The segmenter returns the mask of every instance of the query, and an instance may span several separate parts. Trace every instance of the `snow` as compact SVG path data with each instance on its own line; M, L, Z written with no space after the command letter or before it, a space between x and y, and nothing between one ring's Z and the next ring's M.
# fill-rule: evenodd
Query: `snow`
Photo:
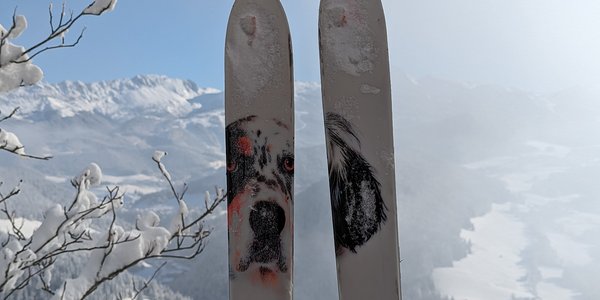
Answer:
M17 136L13 133L6 130L4 130L0 128L0 148L6 149L6 150L14 152L21 155L25 154L24 147Z
M121 192L125 193L130 196L135 196L137 200L141 195L142 196L159 192L164 189L163 188L156 186L145 185L133 184L120 184L119 187Z
M189 212L189 210L185 201L179 199L178 203L179 209L177 213L173 218L171 222L170 229L171 230L169 230L171 234L176 234L182 231L182 230L184 226L184 221Z
M559 258L561 264L574 265L584 266L592 262L592 258L590 254L590 246L577 242L568 236L558 233L547 233L546 236L549 240L552 247L555 251Z
M54 176L47 175L43 177L45 178L45 179L53 183L57 183L58 184L67 182L68 178L64 177Z
M34 220L30 220L23 218L15 218L15 222L20 229L21 233L26 237L30 237L33 233L41 224L41 222ZM13 234L12 226L9 220L4 219L0 219L0 232L9 233Z
M520 266L520 253L527 245L527 240L524 234L525 226L510 215L510 204L500 205L495 204L491 212L482 217L476 218L472 220L474 231L463 230L461 237L472 244L471 254L465 258L454 263L451 268L437 268L432 275L436 287L442 294L454 297L456 299L471 299L504 300L509 299L513 296L535 298L519 280L526 275L526 270Z
M153 160L157 162L157 163L161 162L161 159L168 154L164 151L155 151L153 156Z
M473 162L463 165L466 168L472 170L477 170L486 169L499 166L510 163L511 162L515 160L515 158L511 156L504 156L502 157L497 157L480 161Z
M528 244L524 223L515 218L511 210L516 205L510 204L494 205L491 212L483 216L472 220L474 230L463 230L460 237L471 243L471 253L465 258L454 263L452 267L435 269L432 275L436 288L444 295L458 299L469 299L502 300L509 299L513 296L535 299L546 299L567 300L574 299L578 294L570 290L557 285L553 280L562 278L564 271L559 268L543 266L539 268L542 278L535 286L535 296L522 279L527 277L527 272L521 265L521 253ZM585 265L591 261L586 246L576 242L563 235L550 233L548 237L554 250L558 252L559 256L564 263Z
M576 194L557 197L550 197L542 196L534 194L525 193L523 196L525 204L524 207L531 208L543 206L553 203L569 203L581 197L580 195Z
M564 171L564 168L556 167L542 167L523 173L510 173L499 177L505 183L508 190L513 193L528 192L533 186L534 182L541 180L546 179L552 175Z
M95 186L100 184L102 180L102 171L99 166L95 163L92 163L82 171L81 174L74 179L78 184L84 184L87 186Z
M29 248L35 251L40 251L44 248L47 249L52 247L60 242L56 241L46 244L48 237L54 236L58 231L65 218L64 212L62 206L55 204L45 212L44 219L41 224L33 233L31 237L31 244Z
M212 111L210 112L203 112L199 115L188 119L180 119L176 120L180 128L187 128L191 125L197 125L206 128L225 128L224 121L225 123L223 111ZM198 104L193 104L194 107Z
M25 118L32 115L45 113L52 111L64 118L90 113L108 117L117 120L128 120L138 116L179 117L184 117L198 109L191 100L200 96L212 94L219 91L211 88L201 88L190 81L154 75L146 75L126 79L89 83L74 81L67 81L57 84L49 84L43 83L27 88L17 89L8 93L0 94L0 110L8 111L15 107L20 106L19 115ZM0 91L4 83L0 70Z
M0 58L3 68L8 64L17 59L22 55L25 50L26 49L22 46L18 46L11 43L7 41L2 48L2 52Z
M7 37L10 39L14 39L20 36L27 27L27 21L24 15L18 15L16 16L15 17L14 24L14 28L11 32L11 34Z
M536 285L536 289L538 292L537 299L560 300L572 300L577 298L580 294L567 289L563 288L551 283L541 282Z
M141 174L128 175L124 176L120 176L108 175L104 174L103 176L103 180L105 183L109 183L119 185L125 182L132 182L130 181L139 182L159 182L159 181L158 177Z
M34 65L30 61L22 63L13 63L16 61L23 61L29 59L28 55L24 55L25 48L11 43L11 40L18 37L24 32L27 27L27 19L21 15L17 15L14 19L13 27L10 33L6 38L0 50L0 92L12 90L18 87L22 84L28 85L37 83L43 77L43 73L41 69ZM0 30L3 35L7 33L6 29L0 23Z
M134 196L136 199L140 196L146 195L158 192L164 189L161 185L157 185L160 181L159 177L154 176L150 176L142 174L129 175L121 176L109 175L103 174L103 180L104 184L111 185L119 186L121 192L123 192L130 196Z
M81 138L95 142L103 140L107 143L123 143L122 139L115 137L121 131L101 129L110 133L103 135L97 135L92 131L84 131L91 123L96 126L96 122L87 122L92 118L96 118L92 114L101 115L100 111L82 111L77 109L78 105L86 101L85 96L95 97L99 101L103 100L100 95L107 93L114 93L115 97L123 95L122 91L146 86L148 91L165 91L164 98L155 102L157 107L162 106L165 118L160 119L173 119L167 127L173 126L176 118L169 118L170 113L165 104L176 95L186 100L179 105L192 107L190 100L213 89L202 89L187 81L148 76L140 76L135 78L101 86L100 84L88 84L73 82L54 85L41 84L37 86L17 90L13 92L0 94L0 106L14 108L13 103L27 102L26 97L32 99L34 104L45 103L52 103L53 107L46 106L45 111L39 112L35 111L35 107L31 106L31 113L19 114L19 120L11 120L10 125L14 122L18 125L29 126L33 124L41 125L43 135L52 142L56 142L56 138L47 136L47 132L53 132L60 136L59 140L65 137L63 132L52 126L63 121L72 121L72 130L66 138L65 144L58 147L61 151L74 149L74 153L83 153L87 150L72 146L71 141ZM94 225L90 220L75 224L66 220L66 216L72 217L101 199L93 192L102 190L103 195L107 191L97 185L109 183L114 183L121 186L121 192L133 190L147 192L149 188L165 189L164 181L161 176L153 172L154 176L125 173L122 169L110 175L105 175L97 164L92 163L74 177L66 177L63 168L71 168L74 162L67 160L58 163L58 169L46 170L47 175L42 177L41 185L46 186L53 186L49 183L60 183L63 187L70 179L81 184L82 190L77 195L77 200L71 211L66 215L62 205L52 205L44 214L45 219L28 234L33 234L31 248L38 250L41 255L55 249L70 238L66 228L71 227L70 232L90 232L96 241L106 241L110 236L101 236L101 232L92 232L87 229ZM171 233L171 223L175 224L174 228L181 227L176 221L181 219L166 217L161 225L159 219L145 215L140 215L139 230L129 230L121 228L115 228L114 234L110 240L130 234L134 235L141 234L143 242L136 242L122 248L115 248L113 253L101 271L102 275L139 258L140 253L156 254L166 245ZM89 270L90 274L83 274L67 281L69 294L77 298L75 294L89 286L95 275L94 270ZM224 158L216 140L215 146L207 147L206 154L198 157L198 148L193 148L198 160L208 157L202 164L206 165L212 161L222 161ZM120 107L112 107L116 110L130 111L138 115L149 111L141 109L135 112L137 103L124 101L119 103ZM47 117L56 118L55 112L66 112L76 117L86 115L80 123L78 119L47 122ZM101 146L94 146L96 157L85 161L111 161L106 157L111 153ZM92 256L87 263L86 268L98 270L97 258L103 253L89 252ZM33 140L35 144L26 146L39 148L35 143L36 139L31 137L32 131L37 138L35 130L25 130L19 126L19 136L27 137L29 132L28 140ZM154 154L147 149L136 154L149 167L153 167L148 157ZM142 137L149 145L164 144L163 136L150 138ZM222 116L223 112L222 102L215 101L214 108L209 112ZM223 129L223 118L210 121L216 129L209 132ZM179 216L188 214L188 206L185 202L181 202L178 210ZM138 163L127 158L123 159L120 152L115 151L118 155L116 164L129 163ZM76 98L68 99L59 93L63 91L70 93L83 95L82 99ZM49 97L41 96L37 94L44 85L51 87L42 92L57 93ZM199 99L199 101L209 101L222 99L221 95ZM66 199L58 197L57 202L71 201L74 197L70 195ZM55 240L50 243L44 244L49 237L53 237L57 233ZM204 113L201 106L199 111L194 112L194 116ZM145 130L147 123L141 122L140 130ZM85 242L87 248L95 245L91 242ZM25 261L31 257L23 256L19 261ZM50 202L39 202L45 207ZM176 153L178 148L168 148ZM123 127L132 124L125 121ZM151 92L153 97L160 93ZM112 124L117 122L108 121L104 123ZM169 209L175 203L169 202ZM98 86L98 94L93 88ZM49 144L50 150L56 147ZM156 205L151 208L159 211ZM130 132L131 136L139 132ZM178 110L175 106L171 112ZM159 136L156 132L149 134ZM105 207L110 210L110 204ZM31 186L34 190L38 186ZM97 214L88 216L93 218ZM27 95L22 97L14 95ZM200 106L197 102L195 108ZM85 114L90 113L90 118ZM15 245L15 250L20 247ZM193 118L186 115L185 118ZM59 278L64 282L65 278ZM121 116L121 120L126 118ZM165 218L161 213L161 218Z
M76 116L76 111L74 110L65 103L61 101L58 99L52 97L48 97L47 100L48 105L53 109L59 112L59 115L63 118Z
M553 279L562 278L564 272L563 270L558 268L544 267L540 267L539 270L543 279Z
M328 52L327 56L331 58L331 63L335 64L347 73L358 76L359 74L369 72L374 69L374 60L376 59L378 50L374 46L373 36L364 20L368 19L362 1L356 0L331 0L329 1L324 1L322 5L325 24L321 24L321 28L327 28L327 30L322 30L322 38L325 45L324 49Z
M366 94L373 94L375 95L380 93L381 91L382 90L378 88L367 84L363 84L360 89L361 93Z
M547 180L551 175L565 172L566 168L561 163L560 159L567 159L574 150L565 146L538 141L529 141L524 144L534 151L514 156L503 156L464 165L467 169L479 172L500 180L519 202L502 204L494 204L490 212L480 217L472 219L473 230L462 230L461 237L470 244L471 253L464 258L453 263L452 267L435 269L432 276L436 287L441 294L456 299L483 299L490 300L511 299L512 296L535 299L551 299L564 300L575 299L579 294L565 287L560 286L558 282L563 279L564 270L561 266L586 266L592 262L590 246L574 239L600 225L600 216L573 211L553 221L552 230L541 232L548 241L552 251L557 257L555 266L537 265L541 278L533 277L522 264L525 259L522 252L531 246L532 240L529 235L531 219L548 218L542 213L549 207L567 206L583 196L576 194L565 194L551 197L534 193L533 187L538 183ZM521 172L517 173L506 172L516 168Z
M117 0L96 0L88 6L84 11L84 13L89 14L99 15L104 12L108 12L113 10L117 2Z
M14 59L7 58L3 55L2 61L9 64L3 65L0 69L0 92L5 92L17 88L23 83L27 85L37 83L43 77L43 73L41 69L30 62L17 64L9 62ZM24 50L21 48L12 48L18 50L14 51L11 51L12 45L8 42L2 49L2 54L8 52L7 56L14 52L16 57L17 59ZM20 59L25 59L28 57L25 56Z
M249 106L248 100L263 95L265 90L277 90L289 83L289 74L285 74L290 59L288 49L288 33L287 24L280 14L277 6L265 6L252 2L246 2L235 6L230 17L230 26L228 30L228 38L225 51L226 59L226 68L230 68L231 77L228 81L235 82L230 92L239 95L240 105ZM251 86L254 88L239 88Z
M108 252L101 248L92 250L88 261L88 265L80 275L79 277L66 280L64 286L58 291L53 299L62 299L56 295L61 295L64 289L66 299L80 299L84 292L88 289L100 278L108 277L129 265L147 256L152 256L160 254L167 246L171 235L165 228L159 226L160 220L159 216L155 213L151 211L146 211L138 217L136 224L137 230L126 231L119 226L114 226L112 231L105 234L103 237L96 239L97 243L96 246L101 247L106 244L106 240L114 243Z
M31 250L22 251L23 247L20 242L14 239L10 239L0 250L0 266L3 266L5 271L0 272L0 282L4 282L3 291L14 289L19 277L25 272L21 269L21 265L25 265L35 260L36 256Z
M121 199L115 199L116 203L112 202L89 213L81 213L98 203L95 195L86 189L100 184L102 180L102 171L97 164L92 163L72 180L78 184L78 191L76 200L73 206L65 213L60 205L56 205L46 212L44 222L34 233L31 244L32 249L36 249L36 253L42 255L65 242L70 237L67 233L76 234L80 232L87 231L93 236L86 246L91 248L87 266L77 277L65 280L65 284L60 287L55 295L63 295L68 299L77 299L82 297L86 291L91 289L95 282L111 277L125 268L145 258L159 255L168 245L173 233L181 231L183 220L188 213L187 205L181 200L179 204L179 213L171 220L172 231L160 226L160 217L153 211L143 211L137 218L134 230L127 231L118 225L113 225L104 233L89 231L85 220L99 217L113 207L118 208L123 204ZM155 157L159 160L165 154L159 152ZM134 178L149 178L146 176L134 176ZM56 296L52 299L60 299ZM118 179L113 176L111 179Z
M531 140L526 143L526 145L531 147L550 156L554 156L560 158L564 158L569 155L572 151L572 149L568 147L556 144L549 143L540 141Z
M569 215L558 219L557 223L565 233L571 236L580 236L589 231L600 227L600 216L595 214L579 212L571 212Z

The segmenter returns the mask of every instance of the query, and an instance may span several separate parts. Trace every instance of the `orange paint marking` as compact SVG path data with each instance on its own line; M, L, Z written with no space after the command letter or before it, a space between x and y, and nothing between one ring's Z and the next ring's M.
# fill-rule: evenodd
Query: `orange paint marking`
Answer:
M347 19L345 14L343 14L338 22L339 26L338 24L339 27L344 27L347 23Z
M253 153L253 148L252 141L247 137L240 137L237 142L237 145L240 152L245 156L251 156Z
M241 213L242 205L244 205L244 201L243 201L247 196L249 193L249 191L245 191L241 193L240 193L236 196L233 199L228 205L227 207L228 219L228 224L231 229L233 219L234 217L240 220L242 216L241 217Z
M258 272L261 274L262 282L273 287L276 286L279 280L279 278L276 272L271 271L273 270L268 269L266 272Z
M236 249L233 256L233 261L232 265L234 265L237 272L238 271L239 273L239 266L241 254L239 250L237 249Z
M274 288L278 286L279 282L279 278L278 273L268 268L262 267L253 272L253 273L251 277L252 281L255 283Z

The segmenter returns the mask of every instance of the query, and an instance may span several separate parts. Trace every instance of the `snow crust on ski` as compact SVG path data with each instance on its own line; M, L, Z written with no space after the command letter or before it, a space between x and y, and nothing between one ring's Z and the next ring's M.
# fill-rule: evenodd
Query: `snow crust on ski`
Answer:
M341 299L400 299L399 255L395 183L391 95L386 26L381 0L321 0L319 22L323 104L325 119L330 188L336 253L339 295Z
M292 58L288 23L279 0L235 0L228 23L225 51L225 112L228 204L229 262L230 281L229 286L230 299L274 299L283 300L292 298L293 248L293 186L294 164L294 131Z

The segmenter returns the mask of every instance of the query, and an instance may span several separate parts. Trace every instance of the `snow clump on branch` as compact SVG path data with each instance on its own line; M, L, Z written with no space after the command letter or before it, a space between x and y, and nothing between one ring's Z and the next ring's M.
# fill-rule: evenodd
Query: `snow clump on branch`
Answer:
M31 63L24 47L13 44L9 41L20 36L27 27L27 20L25 16L19 15L13 16L13 23L9 30L5 29L0 23L0 92L7 91L23 85L29 85L34 84L41 80L43 76L42 70Z
M118 0L95 0L78 14L65 18L66 12L65 5L63 5L59 21L55 22L53 16L53 5L49 6L50 16L50 34L29 48L13 44L11 41L20 36L26 29L28 24L25 16L21 15L16 15L16 9L12 19L12 24L8 29L0 23L0 92L5 92L23 86L32 85L40 81L43 77L43 71L37 66L32 63L33 58L42 53L50 50L62 48L73 47L77 45L83 36L84 29L73 43L69 44L65 44L65 35L74 24L84 15L93 15L98 16L113 10ZM60 41L52 45L47 45L56 40Z
M14 133L4 130L0 128L0 149L3 149L20 155L24 155L25 153L23 144L21 143L19 139Z
M98 15L102 14L104 12L108 12L113 10L117 2L117 0L95 0L94 2L87 7L84 11L85 14L89 14Z

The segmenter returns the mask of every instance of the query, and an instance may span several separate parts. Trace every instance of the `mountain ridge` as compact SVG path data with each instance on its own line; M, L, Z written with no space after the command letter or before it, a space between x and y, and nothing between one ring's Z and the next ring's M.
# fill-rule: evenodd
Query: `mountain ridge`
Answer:
M45 113L54 112L60 117L73 117L80 113L86 112L98 114L118 120L130 119L140 114L159 116L171 115L177 117L181 117L201 107L189 101L203 95L220 93L222 91L212 88L202 88L190 80L177 79L159 75L139 75L131 78L87 83L79 81L66 81L54 84L40 83L30 87L22 88L0 95L0 109L5 112L15 107L20 107L19 117L24 118L35 116L41 112Z

